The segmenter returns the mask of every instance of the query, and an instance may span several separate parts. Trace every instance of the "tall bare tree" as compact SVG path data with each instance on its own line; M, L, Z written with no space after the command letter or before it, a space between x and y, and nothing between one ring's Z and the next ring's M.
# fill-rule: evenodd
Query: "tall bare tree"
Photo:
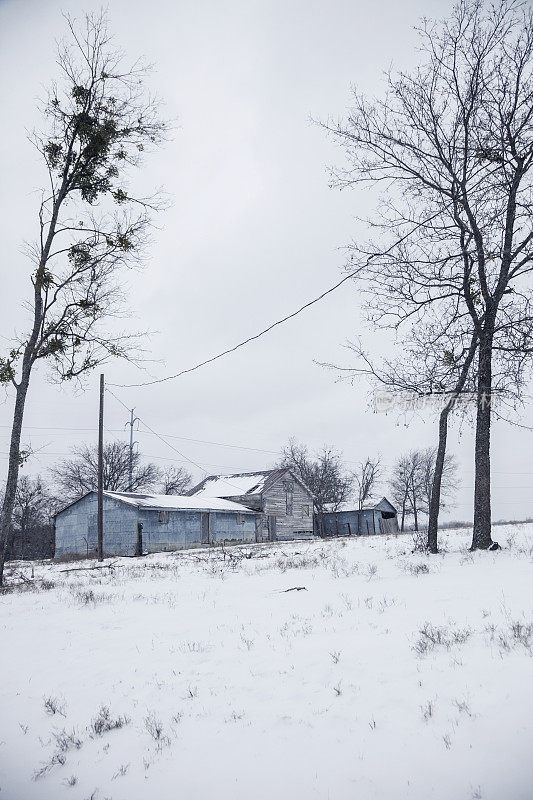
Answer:
M161 205L157 198L137 197L125 182L130 167L139 166L143 151L163 140L166 126L158 117L157 103L146 94L143 83L146 69L139 61L131 67L125 65L122 54L113 46L104 14L88 15L80 27L67 17L68 39L58 46L59 81L52 83L42 109L44 128L33 134L32 141L41 156L47 175L47 187L43 189L37 217L37 239L27 252L28 277L31 282L30 318L26 332L16 339L9 353L0 360L0 381L14 388L15 400L6 489L0 523L0 585L3 577L5 547L11 522L20 464L26 454L20 448L24 411L32 371L39 362L47 363L59 381L73 380L109 358L132 357L139 340L106 327L109 318L120 316L122 305L120 269L140 263L152 211Z
M161 479L160 471L156 465L143 462L141 455L136 449L132 455L132 482L130 490L129 474L130 464L130 448L126 442L114 441L105 444L103 454L103 489L109 491L139 491L154 490ZM58 501L62 506L80 497L87 492L97 488L98 478L98 446L85 445L73 448L73 457L63 460L51 470L58 489Z
M13 535L16 531L20 539L20 556L23 560L26 555L27 538L30 531L50 524L53 502L50 492L40 476L33 477L29 475L23 475L18 482L17 487L13 515Z
M371 316L377 324L396 326L420 323L430 307L435 316L449 317L451 307L468 320L477 339L477 386L473 549L491 547L490 461L490 437L494 342L502 330L518 326L527 333L522 348L531 353L530 332L533 327L530 278L533 267L533 234L531 230L533 145L533 18L530 5L519 0L501 0L491 5L480 0L459 0L448 19L439 24L425 20L420 31L423 64L411 74L388 75L388 95L373 102L356 93L347 120L326 126L344 147L348 165L333 176L338 186L352 186L369 182L388 186L377 216L369 222L380 232L375 243L352 247L350 270L368 284Z
M354 493L357 499L358 510L361 511L366 503L369 501L374 494L381 476L381 463L379 458L373 459L367 457L358 467L353 473ZM358 514L358 529L357 533L360 534L361 520L361 514Z
M391 492L394 500L401 510L400 531L404 531L406 517L413 516L414 520L415 530L419 530L419 514L422 510L423 500L423 453L419 450L414 450L400 457L394 465L390 481Z

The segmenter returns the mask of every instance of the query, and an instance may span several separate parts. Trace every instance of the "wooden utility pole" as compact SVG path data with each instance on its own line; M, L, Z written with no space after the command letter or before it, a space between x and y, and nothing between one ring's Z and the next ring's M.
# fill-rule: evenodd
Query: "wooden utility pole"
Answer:
M104 557L103 550L103 458L103 432L104 410L104 374L100 374L100 392L99 415L98 461L98 500L97 523L98 549L98 560L102 562Z

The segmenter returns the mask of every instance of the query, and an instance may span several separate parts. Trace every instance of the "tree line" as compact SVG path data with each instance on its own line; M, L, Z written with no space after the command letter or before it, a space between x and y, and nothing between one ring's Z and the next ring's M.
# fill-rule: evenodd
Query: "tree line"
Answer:
M437 452L432 448L411 451L398 459L387 475L379 458L367 457L352 468L344 461L341 453L332 446L325 446L313 454L306 445L291 439L282 450L277 466L291 468L312 491L319 535L321 515L344 508L362 509L379 499L379 494L386 494L398 510L400 531L404 531L409 520L418 531L422 518L428 515L431 501L431 490ZM18 481L13 513L13 520L5 557L26 559L50 557L53 553L53 515L88 492L97 489L98 477L97 446L82 445L73 448L70 456L59 461L46 476L24 474ZM104 446L103 487L105 491L183 495L191 488L193 480L189 470L171 465L162 468L144 458L137 449L133 450L130 481L130 449L127 443L115 439ZM442 496L451 506L457 488L455 459L448 456L444 473Z

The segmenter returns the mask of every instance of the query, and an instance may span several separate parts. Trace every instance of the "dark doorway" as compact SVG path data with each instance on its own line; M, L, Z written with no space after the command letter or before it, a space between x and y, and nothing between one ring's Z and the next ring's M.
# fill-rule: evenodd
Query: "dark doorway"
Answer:
M137 526L137 539L135 552L135 556L142 556L143 552L143 538L142 540L143 523L138 521Z
M210 540L210 516L209 512L202 512L201 517L201 544L209 544Z

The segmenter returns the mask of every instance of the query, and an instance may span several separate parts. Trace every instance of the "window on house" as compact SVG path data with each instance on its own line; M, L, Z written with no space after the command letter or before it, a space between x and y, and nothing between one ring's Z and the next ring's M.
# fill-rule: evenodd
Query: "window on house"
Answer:
M170 512L167 510L161 510L160 512L159 510L158 522L161 524L168 524L170 515Z
M244 525L245 519L245 515L241 513L239 513L237 514L237 518L236 520L238 525Z
M285 482L286 500L286 514L292 517L293 511L293 482Z
M308 505L303 505L302 508L303 515L309 517L310 515L310 506Z

